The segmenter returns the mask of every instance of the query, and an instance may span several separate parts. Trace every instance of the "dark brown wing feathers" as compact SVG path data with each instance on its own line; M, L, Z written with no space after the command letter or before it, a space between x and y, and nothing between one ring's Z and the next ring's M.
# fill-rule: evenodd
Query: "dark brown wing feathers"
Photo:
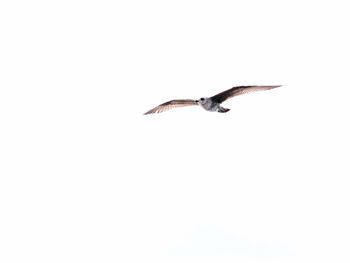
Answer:
M211 99L219 103L221 103L226 100L232 97L240 95L247 93L258 91L267 90L279 87L281 86L237 86L225 91L215 95L211 97Z

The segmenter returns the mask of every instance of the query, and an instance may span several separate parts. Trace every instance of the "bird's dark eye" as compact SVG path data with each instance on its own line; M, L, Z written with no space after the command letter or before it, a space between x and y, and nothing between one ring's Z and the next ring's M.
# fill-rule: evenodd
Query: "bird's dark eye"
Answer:
M204 98L200 98L201 101L204 101Z

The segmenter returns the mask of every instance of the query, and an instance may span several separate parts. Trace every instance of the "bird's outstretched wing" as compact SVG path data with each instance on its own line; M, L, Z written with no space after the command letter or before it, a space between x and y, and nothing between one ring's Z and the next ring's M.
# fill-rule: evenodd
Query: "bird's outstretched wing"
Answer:
M211 99L219 103L221 103L226 100L232 97L248 93L257 91L268 90L275 88L280 87L279 85L277 86L240 86L234 87L225 91L215 95L211 97Z
M183 99L181 100L172 100L164 103L152 109L145 113L144 114L160 113L174 108L188 106L195 105L199 104L194 100L188 99Z

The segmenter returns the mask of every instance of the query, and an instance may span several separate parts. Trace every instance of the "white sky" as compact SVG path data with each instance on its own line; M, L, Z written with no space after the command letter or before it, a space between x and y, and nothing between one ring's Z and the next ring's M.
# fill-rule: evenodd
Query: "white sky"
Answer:
M349 262L350 232L349 199L349 68L349 16L346 1L71 1L2 1L0 5L0 234L0 262L317 262ZM284 85L278 89L238 97L223 104L232 110L226 114L208 113L197 107L178 109L158 115L141 115L147 110L170 99L210 96L236 85Z

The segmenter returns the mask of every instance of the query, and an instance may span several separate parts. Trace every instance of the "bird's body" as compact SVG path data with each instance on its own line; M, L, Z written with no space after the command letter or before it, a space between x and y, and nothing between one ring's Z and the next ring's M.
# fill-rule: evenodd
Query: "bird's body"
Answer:
M219 103L215 101L210 98L201 98L198 102L199 105L204 109L208 111L215 112L215 111L222 112L226 112L230 110L228 109L226 109L221 106L220 103ZM202 99L204 100L201 100Z
M206 110L209 111L217 111L220 105L219 103L213 101L209 98L201 98L203 99L198 101L202 101L198 104L201 106Z
M199 105L207 111L224 113L229 111L230 109L225 108L221 106L221 103L230 98L236 96L251 92L263 90L267 90L279 87L281 86L237 86L239 87L234 87L230 89L215 95L211 97L201 98L198 100L184 99L186 100L172 100L164 103L156 107L145 113L145 114L160 113L173 108L180 107L195 105Z

